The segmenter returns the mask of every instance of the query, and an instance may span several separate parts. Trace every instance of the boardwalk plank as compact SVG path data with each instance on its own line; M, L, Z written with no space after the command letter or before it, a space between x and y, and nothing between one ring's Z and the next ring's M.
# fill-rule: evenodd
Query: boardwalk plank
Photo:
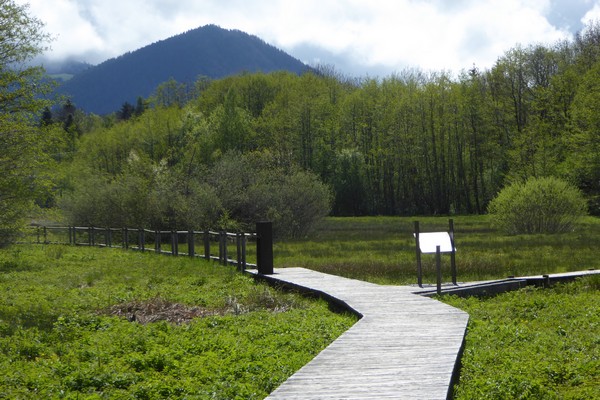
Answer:
M321 273L301 268L275 269L275 274L264 278L304 288L330 296L345 304L363 317L358 322L272 393L267 399L447 399L468 323L468 314L435 300L414 294L415 287L384 286Z

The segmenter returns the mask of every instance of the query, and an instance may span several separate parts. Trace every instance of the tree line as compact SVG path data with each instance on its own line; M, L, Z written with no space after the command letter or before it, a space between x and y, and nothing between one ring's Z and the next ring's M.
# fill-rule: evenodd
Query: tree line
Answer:
M160 85L144 114L122 123L104 121L82 135L80 147L86 147L85 158L93 157L94 169L113 174L118 173L133 149L153 163L166 162L169 167L189 162L198 166L211 166L226 153L260 154L276 167L285 170L296 168L315 174L333 191L333 215L397 215L467 213L484 213L488 204L505 185L532 177L556 176L572 182L587 195L592 213L599 213L600 171L599 133L600 25L592 23L573 39L546 46L515 47L500 57L490 70L481 70L474 67L455 76L445 72L424 72L413 68L384 78L348 78L327 67L300 75L283 72L264 74L244 74L213 81L200 78L196 88L185 88L173 81Z
M217 80L200 77L193 86L171 80L160 85L149 99L138 99L136 106L126 103L117 112L103 116L81 113L75 104L68 102L51 110L29 85L21 87L30 94L28 106L11 115L3 113L3 125L18 124L23 143L37 143L26 153L28 161L14 178L2 178L2 186L19 188L15 195L44 207L62 206L73 222L89 225L143 225L164 228L194 223L194 228L237 227L263 217L280 222L281 235L300 236L322 215L425 215L486 212L488 204L504 186L533 177L555 176L571 182L586 195L591 213L600 214L600 24L592 23L572 39L549 45L517 46L500 56L492 68L480 71L476 66L456 74L408 69L384 78L349 78L326 66L300 75L286 72L241 74ZM9 155L15 166L21 147L8 147L10 137L4 134L3 161ZM16 85L6 77L5 92ZM2 206L8 209L8 196L2 193ZM3 109L19 103L3 101Z

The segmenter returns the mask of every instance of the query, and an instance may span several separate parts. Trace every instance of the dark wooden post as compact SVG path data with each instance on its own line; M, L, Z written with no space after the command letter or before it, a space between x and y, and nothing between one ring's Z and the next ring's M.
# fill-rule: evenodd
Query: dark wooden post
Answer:
M112 233L110 228L106 228L106 241L107 247L112 247Z
M245 271L247 266L246 259L246 250L247 238L245 233L242 233L242 271Z
M222 265L227 265L228 256L227 247L227 234L224 230L220 233L221 253L222 257L221 261Z
M189 257L194 257L195 255L195 247L194 236L194 232L193 230L189 230L188 233L188 253Z
M417 274L417 282L419 287L422 287L422 273L421 254L419 236L420 232L419 227L419 223L418 221L414 221L414 233L416 245L416 252Z
M207 230L205 231L204 232L204 258L208 260L210 259L210 234L208 230Z
M550 288L550 276L546 274L545 274L541 276L543 276L543 287L546 288Z
M145 249L145 234L144 230L140 228L139 230L138 228L138 248L142 251L146 250Z
M171 247L172 245L171 253L173 256L177 256L178 254L178 242L177 231L173 230L171 232Z
M161 251L161 231L157 230L155 230L155 251L156 253L160 253Z
M124 248L127 249L129 248L129 235L128 228L123 228L123 236Z
M44 244L47 244L47 229L45 225L43 228Z
M436 246L436 265L437 285L437 292L439 296L441 293L442 274L441 269L441 258L440 245Z
M273 245L272 226L272 222L256 222L257 242L257 267L260 274L268 275L273 274Z
M236 237L237 257L237 265L238 271L243 271L242 258L242 234L237 232Z
M457 286L457 273L456 268L455 253L454 230L454 224L453 219L449 219L449 235L451 243L451 269L452 283Z

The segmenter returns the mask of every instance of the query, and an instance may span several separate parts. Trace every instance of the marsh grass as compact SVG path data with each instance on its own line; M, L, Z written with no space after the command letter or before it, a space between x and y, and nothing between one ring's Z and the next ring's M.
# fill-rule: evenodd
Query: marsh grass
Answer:
M263 398L356 321L355 316L332 313L325 302L307 299L297 294L279 291L237 272L235 268L186 257L175 257L115 249L45 245L20 245L0 251L0 367L0 398L117 398L146 399L165 398L258 399Z
M412 218L390 217L362 217L358 218L327 218L321 224L315 234L302 240L277 242L274 247L275 267L303 267L337 275L384 284L410 284L416 282L416 261L413 222L419 220L421 232L448 231L448 217L418 217ZM557 234L507 235L493 228L488 216L453 216L457 251L456 258L459 281L475 281L504 278L511 276L537 275L600 268L600 259L597 245L600 241L600 219L587 216L572 232ZM435 258L431 255L423 255L424 282L435 282ZM450 256L442 255L442 266L445 281L450 281Z
M598 327L600 323L600 305L598 301L600 276L596 275L578 279L574 282L559 284L549 289L531 287L485 299L442 296L440 300L467 311L470 316L460 378L455 388L455 399L600 399L599 375L600 367L600 341L598 335Z

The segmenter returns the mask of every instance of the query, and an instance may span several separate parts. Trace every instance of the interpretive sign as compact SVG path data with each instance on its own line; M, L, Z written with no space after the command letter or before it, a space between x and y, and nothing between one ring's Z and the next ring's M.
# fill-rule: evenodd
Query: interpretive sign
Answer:
M451 259L451 267L452 283L456 286L456 268L455 257L456 249L454 246L454 227L453 220L449 219L449 232L420 232L419 222L415 220L414 227L414 234L416 245L417 275L417 283L422 288L422 273L421 254L436 254L437 290L441 295L441 266L440 253L450 253Z
M448 232L426 232L422 233L419 233L419 245L421 253L427 254L430 253L435 253L438 245L441 253L446 253L451 252L457 250L452 248L452 240ZM417 236L416 232L414 235Z

